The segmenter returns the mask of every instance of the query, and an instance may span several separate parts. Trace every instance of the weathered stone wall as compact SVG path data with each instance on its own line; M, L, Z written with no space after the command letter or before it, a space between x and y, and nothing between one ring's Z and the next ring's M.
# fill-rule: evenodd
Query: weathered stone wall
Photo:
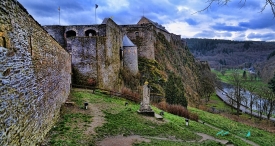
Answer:
M76 80L74 80L74 84L75 84L86 85L84 84L90 85L87 80L91 80L96 81L97 79L97 63L98 65L97 58L97 48L96 50L97 42L98 37L70 37L72 38L67 38L67 44L71 47L72 59L72 66L74 70L74 74L73 74Z
M154 26L151 24L144 24L142 25L122 25L123 32L127 34L127 35L136 46L137 44L138 50L138 56L143 57L154 60L155 58L155 50L154 43L156 42L156 38L154 32Z
M64 48L65 48L66 44L65 40L64 39L65 35L64 37L65 33L64 35L65 30L63 29L66 29L62 26L58 25L55 25L51 26L44 26L44 30L45 28L49 34L54 38L55 38L58 43Z
M101 25L106 25L106 35L105 42L104 46L102 46L101 45L102 49L98 48L98 60L100 64L98 66L99 71L100 75L99 77L100 83L101 81L100 87L107 89L114 90L120 90L121 88L122 82L119 76L121 62L119 52L120 54L120 49L122 46L122 41L123 35L121 30L119 26L111 19L105 19L103 24Z
M163 34L168 42L171 42L171 34L168 32L164 31L160 29L156 29L156 32L159 33Z
M124 68L125 68L130 71L131 74L136 75L138 72L138 60L137 47L135 46L128 46L130 47L126 46L128 47L123 47L124 59L123 57L124 64Z
M122 81L120 81L119 76L121 62L120 60L119 51L122 46L122 33L120 28L113 20L109 19L105 19L102 24L98 25L81 25L63 26L63 33L59 33L60 27L58 30L56 26L45 26L44 28L60 43L65 42L65 46L66 50L72 54L73 78L73 84L90 85L88 81L95 80L98 87L111 90L115 90L119 91L121 89ZM66 34L69 31L75 31L75 36L68 37ZM87 36L86 31L91 30L93 31L91 36Z
M46 134L54 124L58 117L61 104L64 103L68 96L70 91L71 56L37 23L17 1L13 0L1 0L0 7L0 88L0 145L26 145L31 146L41 142Z

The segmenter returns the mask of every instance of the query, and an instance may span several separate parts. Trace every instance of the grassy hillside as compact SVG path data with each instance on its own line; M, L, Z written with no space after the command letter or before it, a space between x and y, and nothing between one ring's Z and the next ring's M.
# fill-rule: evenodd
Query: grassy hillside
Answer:
M167 113L164 114L164 121L159 121L154 118L141 115L136 112L139 108L139 104L134 103L117 97L106 95L97 90L94 94L88 90L73 89L69 99L69 100L75 104L67 104L62 107L60 120L51 130L43 144L56 146L59 145L65 146L82 145L106 145L111 142L116 143L123 142L124 144L129 142L129 138L134 141L130 144L138 146L155 145L165 146L169 145L173 146L186 145L208 145L215 146L222 145L226 143L243 146L250 145L248 142L252 142L262 145L272 145L275 143L274 134L273 134L232 121L221 116L209 113L199 110L193 108L189 108L190 111L195 112L200 115L199 119L207 123L203 124L200 122L190 121L189 126L185 126L184 118ZM221 129L229 131L229 134L225 136L216 135ZM248 130L251 131L251 137L245 138L245 134ZM83 108L84 101L89 103L87 110ZM159 109L152 107L155 112L160 113ZM128 106L124 106L127 101Z

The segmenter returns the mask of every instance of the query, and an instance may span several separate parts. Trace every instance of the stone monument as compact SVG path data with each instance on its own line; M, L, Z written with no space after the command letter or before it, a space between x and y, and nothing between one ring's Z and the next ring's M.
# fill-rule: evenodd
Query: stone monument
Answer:
M143 96L142 101L140 106L140 110L139 108L138 113L144 114L152 116L154 116L154 111L151 109L150 104L150 90L148 86L148 82L146 81L143 86Z

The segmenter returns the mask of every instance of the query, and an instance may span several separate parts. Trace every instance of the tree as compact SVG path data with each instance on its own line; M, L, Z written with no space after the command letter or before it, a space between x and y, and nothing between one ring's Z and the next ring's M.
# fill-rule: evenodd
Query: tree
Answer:
M229 98L228 100L231 108L231 112L233 113L233 109L234 109L236 103L235 100L235 95L233 91L231 91L227 94Z
M272 79L268 82L268 88L272 90L273 93L275 93L275 72L274 75Z
M253 103L254 105L256 100L256 95L254 93L256 89L256 86L249 84L245 86L247 87L246 88L250 93L250 101L249 105L251 118L252 118L253 107Z
M237 73L239 72L233 72L231 77L231 81L230 81L232 85L233 85L235 89L234 88L235 95L234 95L236 102L237 114L239 117L240 111L241 102L243 97L241 94L242 86L243 86L243 82L242 77Z
M247 77L247 74L245 70L243 73L243 77L246 81Z
M226 5L232 0L209 0L207 1L208 5L202 10L201 10L197 12L201 12L209 9L213 3L217 3L219 5ZM265 0L265 5L262 7L261 12L263 12L266 8L266 7L270 6L272 12L275 18L275 2L272 0ZM243 3L242 7L245 5L246 1L247 0L239 0L241 4L242 3Z
M182 81L180 77L176 76L173 72L169 73L169 76L167 81L166 84L165 92L166 100L169 104L179 104L185 107L187 107L188 103L184 95L184 86Z
M268 82L268 87L269 89L266 93L266 97L269 104L269 110L267 114L267 118L269 119L272 114L271 114L274 109L275 101L275 72L274 75L272 79Z
M204 72L200 77L201 83L202 81L201 88L201 89L199 93L201 93L201 97L206 99L206 103L207 102L210 100L210 96L215 92L216 80L216 75L214 73L208 72Z

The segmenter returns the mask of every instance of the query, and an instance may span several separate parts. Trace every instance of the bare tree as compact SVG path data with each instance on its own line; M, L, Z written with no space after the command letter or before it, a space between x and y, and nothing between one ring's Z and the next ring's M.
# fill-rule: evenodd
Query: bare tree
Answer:
M233 72L231 77L231 81L230 81L232 85L233 85L235 89L234 90L237 109L237 113L238 117L240 113L240 108L243 97L241 94L241 91L243 87L243 82L244 82L242 78L238 73L239 72Z
M264 109L266 114L267 114L267 119L269 120L272 114L272 112L274 109L275 94L268 88L265 88L264 93L265 102L264 103L266 104Z
M253 85L250 84L246 85L247 90L250 92L250 101L249 105L251 118L252 118L252 114L253 110L252 111L253 107L254 102L255 104L256 96L255 97L254 93L256 89L257 88Z
M261 94L257 95L257 104L256 102L257 107L258 115L261 121L262 118L263 112L264 111L263 108L263 98L262 94L264 93L259 93Z
M205 11L209 9L213 3L217 3L219 5L226 5L232 0L207 0L208 5L203 9L197 12L200 12ZM275 18L275 2L272 0L265 0L265 4L260 11L261 12L263 12L268 6L270 7L272 12ZM245 5L246 1L247 0L239 0L239 3L243 5L240 7L243 7Z
M236 103L235 99L235 95L233 91L231 91L227 94L228 98L229 96L228 101L231 107L231 111L233 114L233 110L234 108Z
M202 81L201 89L202 87L201 91L201 95L204 99L205 97L205 101L207 102L210 100L210 96L215 92L216 80L216 75L214 73L210 72L205 72L200 76L200 80Z

